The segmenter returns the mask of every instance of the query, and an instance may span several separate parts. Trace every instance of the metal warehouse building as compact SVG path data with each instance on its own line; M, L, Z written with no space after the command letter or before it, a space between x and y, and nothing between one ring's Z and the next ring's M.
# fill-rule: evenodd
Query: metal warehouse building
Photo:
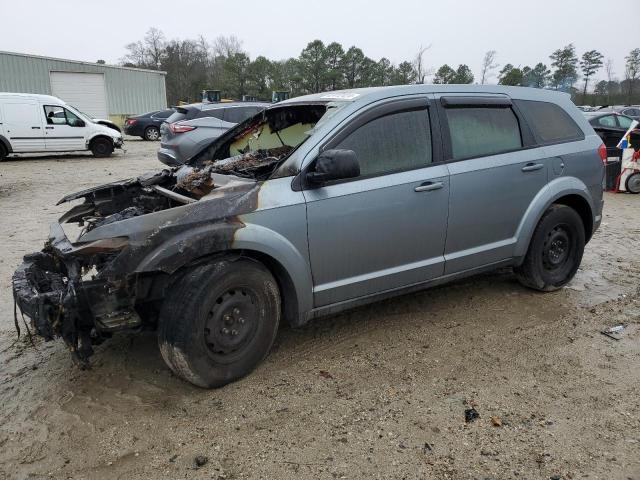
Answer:
M53 95L62 99L67 103L96 118L107 118L119 123L127 116L166 108L166 95L165 78L166 72L108 65L0 51L0 92L15 92Z

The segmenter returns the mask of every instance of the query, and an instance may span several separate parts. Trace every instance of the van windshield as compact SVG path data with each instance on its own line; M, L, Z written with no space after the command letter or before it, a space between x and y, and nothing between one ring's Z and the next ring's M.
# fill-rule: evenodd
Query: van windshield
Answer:
M77 115L81 118L91 123L95 123L94 118L87 114L81 111L77 108L67 104L66 108L71 111Z

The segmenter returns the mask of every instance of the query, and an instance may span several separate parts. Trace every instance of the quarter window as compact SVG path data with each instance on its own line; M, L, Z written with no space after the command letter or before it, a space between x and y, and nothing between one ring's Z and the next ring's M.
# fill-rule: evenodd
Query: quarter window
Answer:
M630 118L625 116L618 116L618 122L621 128L627 129L630 128L634 120Z
M450 133L453 159L459 159L490 155L515 150L522 147L522 140L518 121L513 111L509 108L460 107L462 108L447 108L446 112Z
M351 150L356 153L360 165L361 177L372 176L393 172L426 167L432 160L431 134L427 109L420 109L393 113L373 120L361 126L333 148Z
M573 141L583 139L584 135L581 129L566 111L559 106L553 103L537 101L520 100L516 102L518 107L522 110L530 126L536 133L542 143L553 143Z

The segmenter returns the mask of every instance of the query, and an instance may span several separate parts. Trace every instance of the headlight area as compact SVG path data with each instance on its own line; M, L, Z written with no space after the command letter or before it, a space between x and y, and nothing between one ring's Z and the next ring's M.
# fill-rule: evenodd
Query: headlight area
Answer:
M127 278L118 279L101 277L101 272L127 248L128 241L126 237L109 238L85 243L70 243L59 224L52 224L49 239L42 251L26 255L23 262L14 273L12 283L15 303L22 316L29 317L35 333L48 341L61 336L81 366L88 365L87 360L93 354L92 344L98 343L115 331L138 327L143 322L134 307L135 299L135 287L133 279ZM15 318L16 328L20 331L18 315L16 310Z

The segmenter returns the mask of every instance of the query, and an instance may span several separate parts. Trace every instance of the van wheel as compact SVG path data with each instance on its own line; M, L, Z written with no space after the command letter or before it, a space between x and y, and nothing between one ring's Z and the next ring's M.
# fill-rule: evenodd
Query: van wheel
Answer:
M94 156L98 158L108 157L112 154L113 150L113 143L109 140L105 138L96 138L91 142L91 146L90 148Z
M150 141L156 141L158 140L160 136L160 132L158 128L154 126L150 126L145 129L144 134L144 139Z
M262 265L254 261L244 259L239 261L219 260L211 264L195 267L185 272L175 283L164 302L159 320L158 339L160 350L164 360L174 373L183 379L203 388L219 387L245 376L266 357L275 339L280 318L280 298L278 286L270 272Z
M5 148L1 143L0 146L0 162L4 160L7 157L7 153Z
M584 226L581 218L577 212L568 206L555 204L551 206L545 213L536 227L523 264L514 269L519 282L527 287L542 291L554 291L568 283L574 276L581 262L585 244L585 235Z

